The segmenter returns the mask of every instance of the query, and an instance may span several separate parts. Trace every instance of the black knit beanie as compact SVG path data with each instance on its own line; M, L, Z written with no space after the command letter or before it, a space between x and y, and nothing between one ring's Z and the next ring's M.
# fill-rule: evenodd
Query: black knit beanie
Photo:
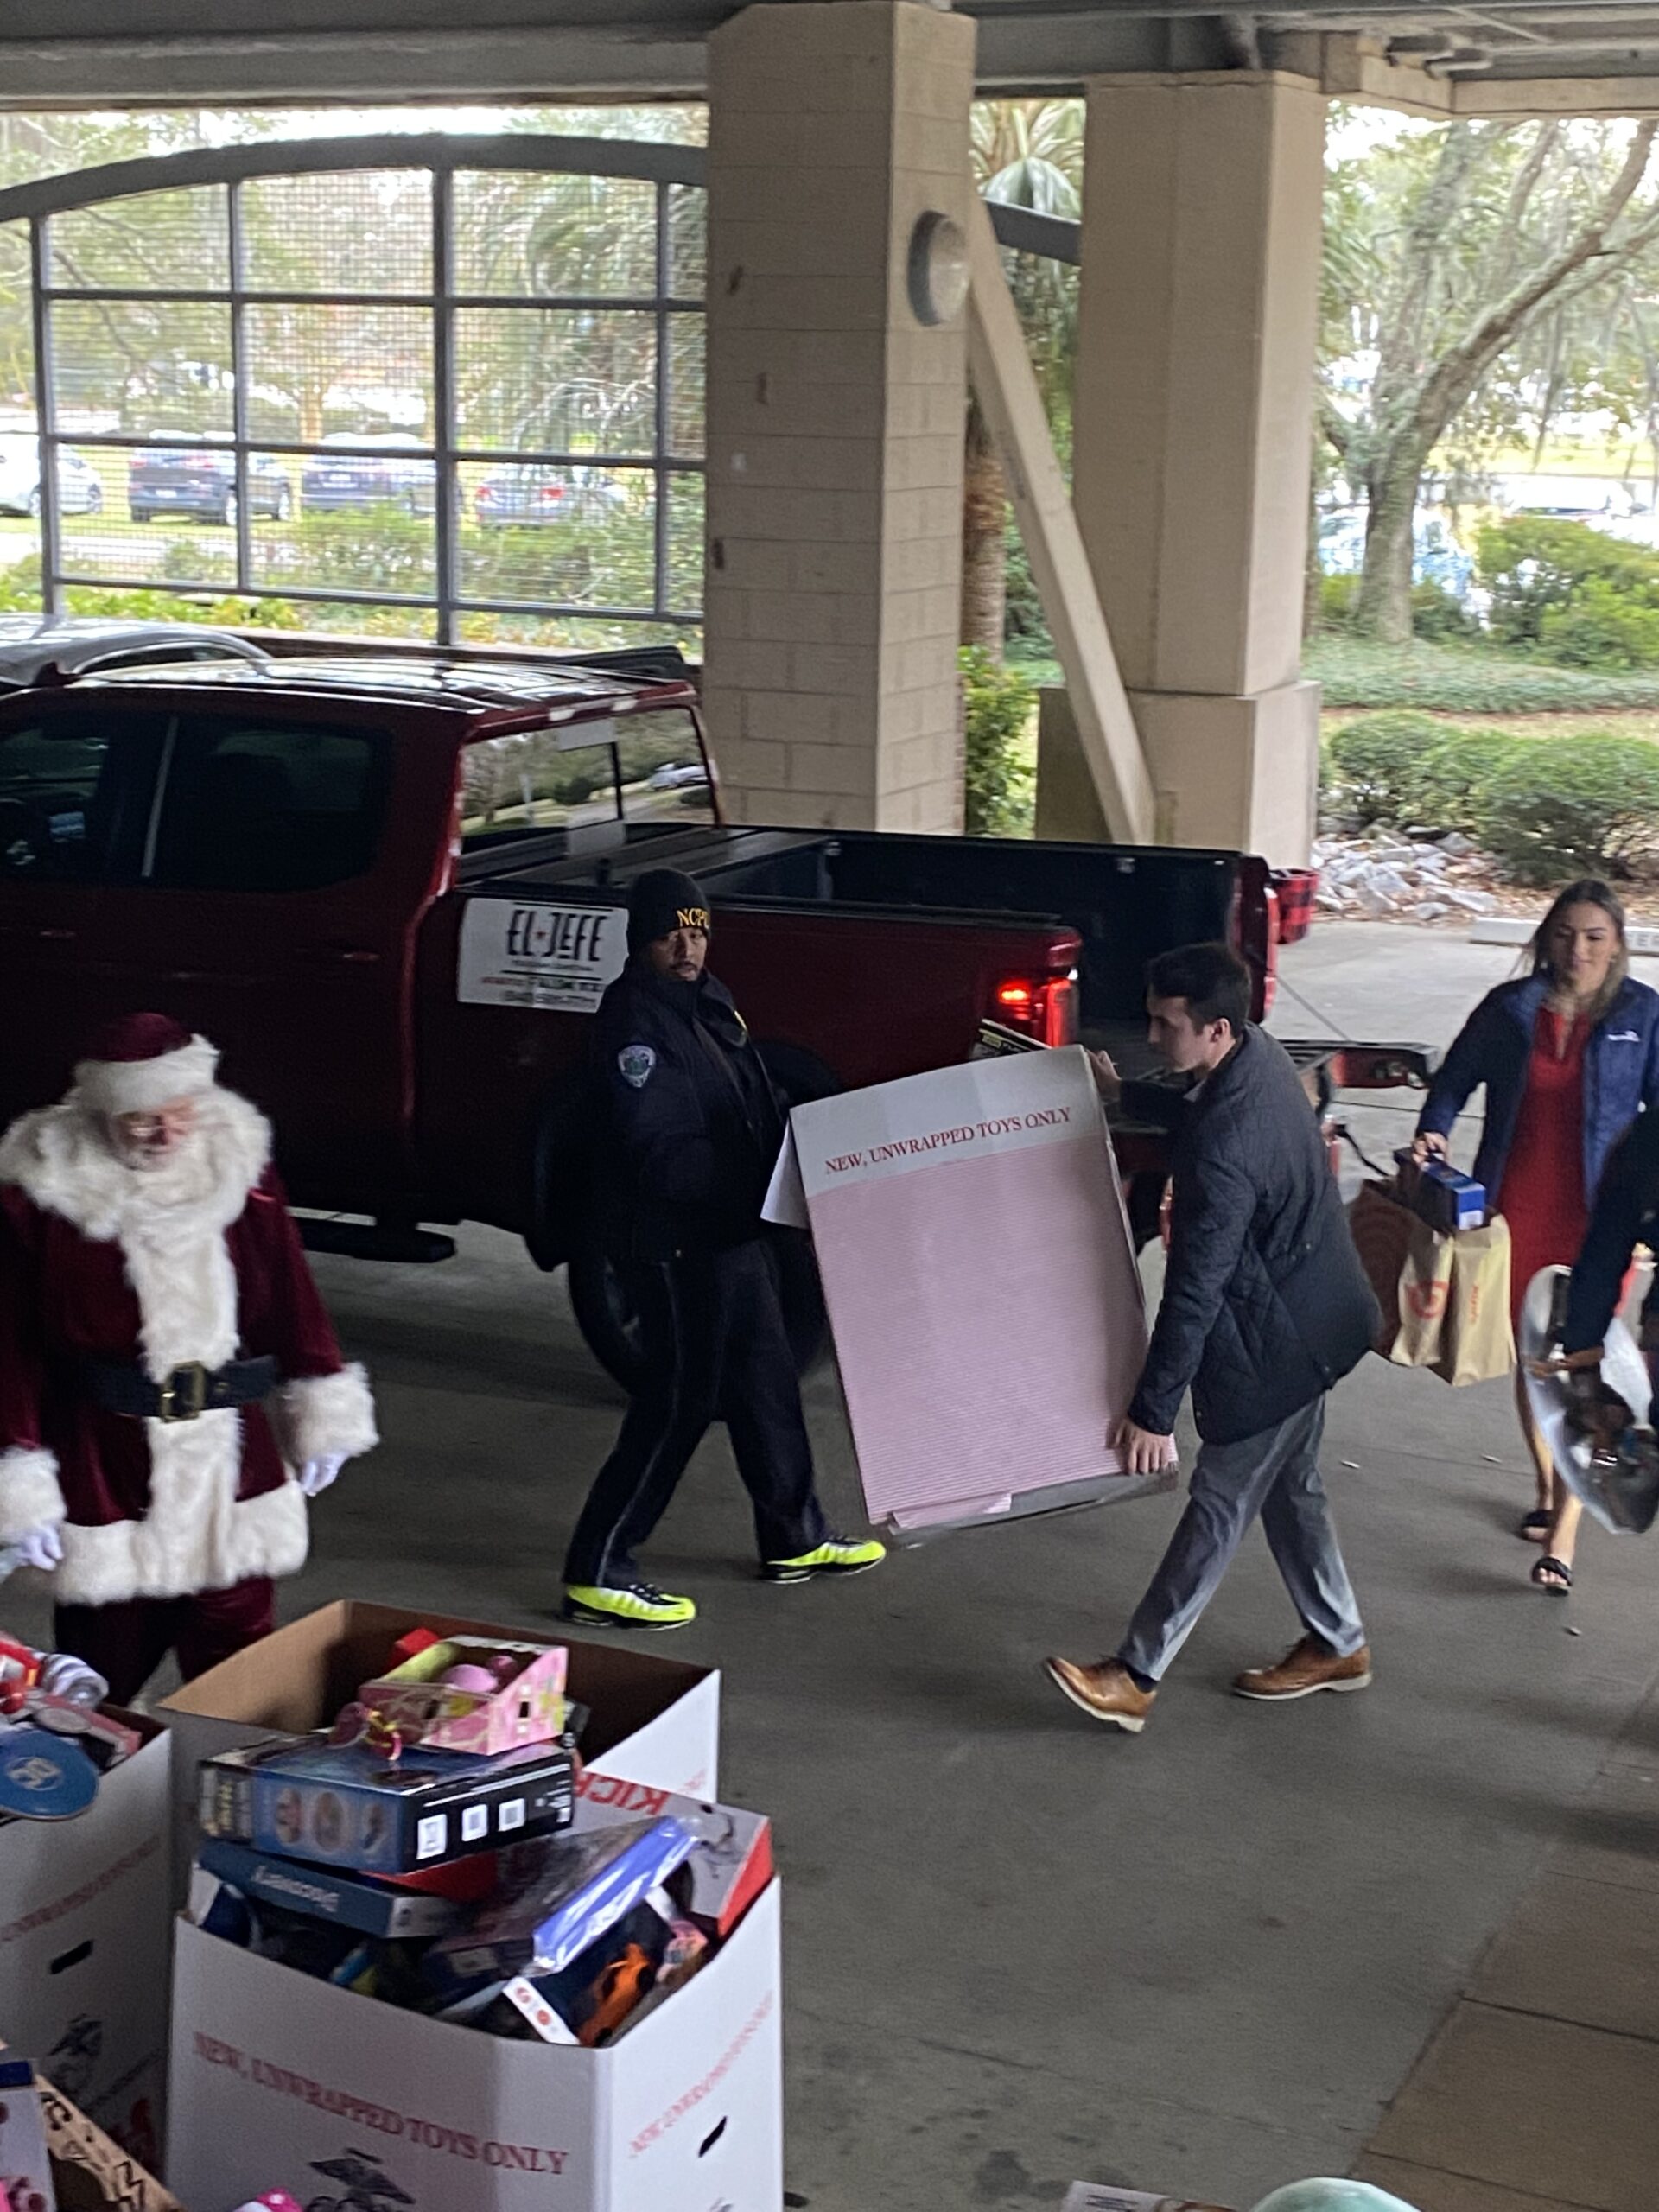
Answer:
M694 877L679 871L666 868L646 871L633 881L629 894L627 941L630 954L636 953L647 944L673 933L678 928L700 927L709 932L712 925L706 895Z

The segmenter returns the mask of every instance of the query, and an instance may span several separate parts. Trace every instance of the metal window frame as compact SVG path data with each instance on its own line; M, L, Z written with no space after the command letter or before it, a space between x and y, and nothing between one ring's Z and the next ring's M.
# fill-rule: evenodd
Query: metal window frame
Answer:
M40 454L42 599L48 615L60 615L68 590L155 588L156 577L126 577L115 567L67 570L56 457L65 444L130 452L153 450L166 439L122 431L65 437L57 411L54 322L60 306L138 304L161 311L194 305L224 310L227 318L232 428L187 442L232 460L236 510L233 589L238 596L419 610L441 646L455 644L466 619L476 613L683 626L701 622L701 609L675 607L670 600L670 493L675 479L702 474L702 460L671 450L673 318L702 314L703 302L671 292L671 187L703 185L701 149L513 133L494 137L388 134L366 140L320 140L201 150L117 164L0 192L0 222L27 221L31 268L35 391ZM415 310L428 316L433 437L391 454L433 468L433 590L429 594L262 583L257 578L250 479L257 455L310 460L387 459L384 443L257 440L251 435L250 316L262 307ZM463 440L456 414L457 315L479 311L632 314L651 318L654 383L651 444L625 454L550 450ZM625 607L467 593L461 576L461 464L623 471L650 475L653 494L650 603ZM494 172L632 178L652 187L652 293L495 293L454 287L455 178L465 172ZM249 282L243 188L257 179L393 168L426 176L431 210L429 290L276 289ZM121 198L223 187L226 284L208 286L76 285L58 281L52 259L53 219ZM180 597L222 597L226 585L167 580Z
M60 615L67 588L154 588L157 579L66 574L56 453L64 445L153 450L156 438L110 432L67 439L59 429L55 401L54 309L61 303L215 306L228 309L232 431L191 442L232 456L237 507L234 590L240 595L417 608L432 614L438 644L455 643L460 619L476 613L680 626L701 622L702 613L671 606L671 493L676 479L705 474L703 459L671 450L673 318L702 311L704 302L672 293L671 194L677 188L706 188L706 153L696 146L535 134L382 134L359 138L269 142L139 158L0 189L0 223L29 226L43 604L48 616ZM434 593L429 595L261 585L254 581L250 467L254 454L385 458L385 446L256 441L250 437L247 315L263 305L423 310L430 315L434 441L397 451L435 467ZM656 375L652 450L621 456L477 447L460 440L454 418L456 314L486 308L632 312L653 316ZM459 589L461 463L649 470L654 483L652 607L627 608L469 596ZM650 296L493 294L453 289L456 175L475 172L602 176L645 181L654 187L654 287ZM247 283L242 188L254 180L370 170L424 172L431 198L431 289L416 291L282 290ZM158 289L63 286L54 282L49 227L54 217L116 200L215 186L226 187L227 287ZM991 222L1002 245L1075 264L1081 257L1078 225L990 201ZM223 585L168 582L180 597L221 597Z

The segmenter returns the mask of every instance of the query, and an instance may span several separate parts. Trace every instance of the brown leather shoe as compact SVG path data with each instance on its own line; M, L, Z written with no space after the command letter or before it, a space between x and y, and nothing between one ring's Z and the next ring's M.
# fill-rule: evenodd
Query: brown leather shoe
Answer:
M1122 1663L1113 1659L1085 1667L1055 1656L1043 1661L1045 1672L1067 1698L1090 1717L1132 1733L1141 1732L1155 1700L1156 1691L1142 1691Z
M1236 1677L1232 1687L1236 1695L1261 1701L1289 1701L1322 1691L1344 1692L1365 1689L1373 1679L1369 1646L1344 1657L1333 1652L1319 1639L1311 1635L1304 1637L1278 1665L1245 1671Z

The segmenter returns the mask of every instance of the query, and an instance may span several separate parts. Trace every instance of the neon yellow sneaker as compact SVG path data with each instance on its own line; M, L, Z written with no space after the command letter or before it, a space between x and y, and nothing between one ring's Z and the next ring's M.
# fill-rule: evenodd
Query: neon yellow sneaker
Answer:
M763 1579L778 1583L804 1582L818 1575L845 1576L866 1572L880 1565L887 1556L887 1546L874 1539L857 1542L827 1531L823 1541L813 1549L791 1559L763 1561L760 1571Z
M633 1627L656 1630L670 1630L690 1624L696 1617L696 1606L689 1598L669 1593L645 1581L637 1581L623 1586L567 1585L563 1616L568 1620L589 1625Z

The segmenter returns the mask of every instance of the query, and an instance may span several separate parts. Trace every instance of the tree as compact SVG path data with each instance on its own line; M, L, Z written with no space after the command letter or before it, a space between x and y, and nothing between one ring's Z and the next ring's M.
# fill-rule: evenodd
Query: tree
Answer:
M1327 366L1320 421L1325 435L1369 503L1364 563L1355 612L1357 626L1389 642L1409 637L1414 518L1421 477L1457 426L1477 443L1559 408L1569 390L1567 340L1583 310L1636 270L1659 233L1659 211L1640 195L1657 125L1605 126L1553 121L1520 126L1458 124L1420 134L1336 170L1328 202L1326 283L1322 303ZM1544 355L1520 381L1498 371L1542 340ZM1348 372L1348 404L1332 366L1339 360ZM1576 376L1590 373L1587 350L1579 344Z
M1074 220L1079 214L1084 133L1084 105L1077 100L1027 100L977 104L973 114L973 154L976 181L988 199ZM1001 659L1005 630L1007 494L1000 463L977 404L970 399L966 428L961 642ZM1076 270L1039 257L1009 253L1003 257L1053 425L1069 449L1071 370L1076 337Z

